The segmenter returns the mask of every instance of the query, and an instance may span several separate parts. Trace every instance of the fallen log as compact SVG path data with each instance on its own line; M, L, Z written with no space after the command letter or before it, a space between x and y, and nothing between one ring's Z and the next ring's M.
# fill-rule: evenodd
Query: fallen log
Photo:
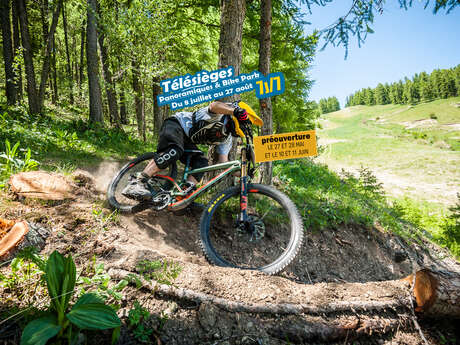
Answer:
M329 342L344 339L351 341L361 336L370 335L383 335L398 329L406 329L411 327L410 317L404 314L397 317L389 317L385 318L373 317L362 319L355 317L351 321L345 322L329 321L331 322L321 321L314 322L307 320L284 320L278 321L270 325L267 329L268 334L279 339L289 339L290 342L297 343L304 343L312 341Z
M427 269L423 269L415 273L415 283L413 287L413 292L416 302L415 311L426 316L437 318L443 317L460 318L460 274L456 272L442 271L438 271ZM414 276L411 275L403 279L412 285L414 280Z
M281 303L277 304L271 303L249 303L233 301L223 298L204 293L182 288L161 284L150 283L141 277L138 277L141 282L143 287L157 293L192 302L197 304L206 303L211 303L226 311L233 312L240 312L264 314L278 314L291 315L306 314L315 315L337 313L350 311L355 312L372 312L388 310L404 309L408 309L410 305L407 296L403 296L399 299L380 301L332 301L319 305L311 304L301 304ZM129 280L129 276L134 273L125 270L112 268L107 272L111 277L118 280L126 279Z
M411 290L411 285L413 281L413 274L401 280L408 282L406 293L389 300L355 300L349 301L345 300L331 301L317 305L313 304L267 303L249 303L233 301L193 290L148 282L141 278L143 286L155 292L173 297L190 301L200 304L205 302L214 304L220 308L232 312L242 312L268 314L308 314L313 315L348 312L375 312L387 310L412 310L412 304L410 297L416 300L415 310L420 315L440 318L445 317L460 318L460 274L455 272L437 271L425 269L416 272L415 287ZM124 279L133 273L120 269L110 269L109 274L116 279Z

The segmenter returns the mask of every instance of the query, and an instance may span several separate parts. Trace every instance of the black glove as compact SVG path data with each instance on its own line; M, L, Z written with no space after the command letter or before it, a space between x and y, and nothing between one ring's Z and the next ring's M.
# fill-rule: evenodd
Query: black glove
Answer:
M242 108L238 107L236 107L233 112L233 115L237 118L240 123L249 123L250 121L246 110Z

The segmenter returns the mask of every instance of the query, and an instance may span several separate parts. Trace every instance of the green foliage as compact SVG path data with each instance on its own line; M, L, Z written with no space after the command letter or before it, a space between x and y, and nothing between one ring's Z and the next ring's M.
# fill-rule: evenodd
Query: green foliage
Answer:
M46 263L37 253L36 249L32 247L28 247L18 252L15 258L10 263L11 272L4 274L0 273L0 288L8 289L16 301L20 301L24 305L30 305L37 301L40 294L43 291L46 284L43 275Z
M17 172L17 169L27 170L34 169L37 163L29 157L29 150L34 153L34 158L42 162L42 168L54 170L63 170L67 172L74 167L84 164L100 162L104 157L124 158L128 155L134 155L154 149L155 142L149 137L148 144L136 139L136 130L123 132L116 129L105 128L95 125L89 125L82 119L85 114L81 113L75 113L70 117L66 115L64 109L52 111L40 116L30 117L23 107L7 108L0 122L5 125L0 126L0 137L5 138L11 143L20 141L24 146L28 147L23 158L18 147L15 152L15 157L10 153L10 159L0 158L0 168L5 164L9 164L8 169L12 169ZM6 178L6 169L1 169L0 174L0 182Z
M17 142L12 148L8 138L5 141L5 148L4 152L0 152L0 188L6 187L4 186L9 177L14 174L25 171L29 171L33 170L38 166L38 162L31 158L31 150L29 147L25 152L21 160L19 151L25 151L19 148L21 142Z
M440 240L458 257L460 257L460 194L457 194L457 204L448 209L451 213L451 215L445 218L442 227L442 232L440 235Z
M92 259L82 271L77 280L77 287L78 285L77 295L80 296L86 293L90 292L100 297L104 300L110 299L111 298L116 301L120 301L122 297L121 291L128 285L128 280L120 280L115 286L111 286L111 277L105 270L103 263L97 263L94 255Z
M307 160L295 160L275 163L274 170L283 183L281 184L292 200L294 200L303 218L306 227L315 230L321 230L327 228L336 228L342 224L352 223L370 227L382 218L381 211L388 207L383 201L383 193L381 186L367 169L362 169L360 176L356 177L350 174L344 174L343 179L323 166L314 164Z
M153 261L147 260L141 260L136 266L137 271L148 281L153 280L161 284L172 285L174 280L178 277L182 269L180 265L174 262L157 260Z
M153 334L153 329L146 326L145 322L150 319L151 315L149 311L145 308L136 300L134 303L134 307L129 311L128 316L128 324L137 340L144 343L148 343L152 334Z
M319 103L319 107L321 114L324 114L340 110L340 105L338 100L336 96L332 97L320 99Z
M104 304L103 300L95 294L90 293L82 295L72 307L70 307L70 301L75 291L76 275L76 270L74 262L71 256L64 257L55 250L47 260L45 268L45 277L49 295L51 299L49 310L46 315L39 318L28 323L23 332L21 339L21 344L46 344L47 341L54 337L58 339L67 339L69 344L74 342L78 333L73 333L71 329L84 330L101 330L105 329L116 328L120 326L120 321L114 310L110 307Z
M439 98L444 99L456 96L460 96L460 65L449 69L435 70L429 75L425 72L421 72L420 74L416 74L410 79L406 77L404 81L395 82L390 85L385 85L380 84L374 89L368 88L360 90L351 95L347 98L346 107L358 105L383 105L391 103L396 104L408 104L412 105L422 101L428 102Z

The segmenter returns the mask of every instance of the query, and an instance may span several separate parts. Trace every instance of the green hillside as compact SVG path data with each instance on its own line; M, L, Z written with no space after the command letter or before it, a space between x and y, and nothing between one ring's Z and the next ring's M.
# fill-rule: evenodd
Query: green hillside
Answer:
M343 168L353 171L362 166L369 167L384 184L388 194L398 197L410 196L420 201L426 201L444 205L454 204L457 199L456 193L460 191L460 152L460 96L447 99L439 100L414 106L400 105L358 106L350 107L336 112L323 115L320 121L322 128L318 131L319 141L324 151L318 159L337 171Z

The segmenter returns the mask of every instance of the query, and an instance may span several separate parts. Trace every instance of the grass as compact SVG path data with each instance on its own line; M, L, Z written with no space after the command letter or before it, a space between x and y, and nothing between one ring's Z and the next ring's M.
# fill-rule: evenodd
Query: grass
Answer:
M414 106L409 109L408 105L358 106L349 108L324 116L327 121L324 129L319 131L320 138L338 141L328 145L320 160L338 170L342 167L356 169L361 166L369 167L378 174L391 174L409 184L415 181L427 187L418 191L404 190L418 200L436 200L441 204L451 204L455 202L455 193L450 193L447 199L436 190L426 192L429 185L443 184L445 190L454 191L460 183L460 156L458 150L460 150L460 131L450 130L443 125L447 123L460 123L460 109L453 106L460 101L460 97L456 97L445 100L439 100ZM404 122L409 123L416 120L429 119L434 112L438 122L434 127L406 129Z
M460 108L455 107L460 101L460 96L445 100L438 100L413 106L402 105L356 106L325 115L323 121L325 128L319 131L320 143L322 138L331 140L318 160L327 164L336 171L343 169L357 171L363 166L372 170L381 181L386 182L386 192L390 195L385 205L372 203L372 208L376 207L400 221L389 221L388 217L371 216L388 228L398 232L402 229L398 222L408 222L437 243L447 247L458 256L460 255L458 223L452 218L455 214L455 204L459 202L456 193L460 184L460 140L460 131L447 127L446 124L460 123ZM362 213L358 212L357 201L347 201L347 191L340 191L345 194L342 200L347 205L356 205L340 216L358 223L362 221ZM432 120L430 126L421 128L408 128L409 124L420 120Z
M30 148L33 158L41 162L41 168L52 170L60 169L66 172L82 165L93 165L108 157L122 159L153 150L156 142L151 138L145 143L138 139L133 129L129 129L125 132L95 125L89 125L83 110L75 107L71 108L71 113L66 113L63 109L48 108L43 115L35 116L30 116L23 106L0 108L0 152L4 150L5 139L13 145L19 141L21 148Z
M447 248L456 256L460 258L460 199L458 199L457 206L448 210L439 209L429 203L415 201L409 198L396 199L392 198L387 198L381 184L369 169L364 168L360 169L358 177L344 171L340 175L330 170L324 165L314 163L307 159L275 162L274 167L274 173L280 180L280 184L276 187L284 190L296 204L303 219L305 227L310 230L317 231L339 228L345 224L362 226L371 229L377 226L387 231L396 233L411 241L417 241L421 237L427 238Z

